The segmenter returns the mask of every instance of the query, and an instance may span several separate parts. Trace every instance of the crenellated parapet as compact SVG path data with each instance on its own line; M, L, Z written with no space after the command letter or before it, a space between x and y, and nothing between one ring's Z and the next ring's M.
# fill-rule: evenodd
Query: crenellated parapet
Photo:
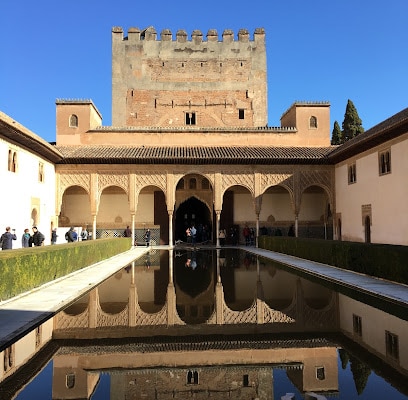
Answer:
M161 41L165 42L174 41L180 43L190 42L194 44L199 44L203 42L218 43L230 43L237 41L243 43L247 43L251 41L250 34L247 29L240 29L238 32L235 40L233 30L227 29L224 30L221 36L221 42L219 39L219 35L216 29L209 29L206 35L206 39L203 38L204 36L201 30L193 30L189 39L188 34L185 30L181 29L176 32L174 38L171 29L163 29L160 34L160 39L158 39L157 31L151 26L142 30L137 27L132 27L128 29L126 37L123 28L119 27L112 27L112 33L114 40L129 41L129 42L148 41ZM253 34L253 42L261 42L265 40L265 32L264 28L256 28Z
M265 33L264 28L257 28L251 37L249 29L240 29L237 33L227 28L221 34L215 29L209 29L206 34L197 28L190 33L182 29L173 32L169 29L164 29L159 33L151 26L143 30L136 27L129 28L126 35L122 27L113 27L112 32L112 123L116 126L183 126L188 125L214 127L252 127L265 126L267 122L266 58Z

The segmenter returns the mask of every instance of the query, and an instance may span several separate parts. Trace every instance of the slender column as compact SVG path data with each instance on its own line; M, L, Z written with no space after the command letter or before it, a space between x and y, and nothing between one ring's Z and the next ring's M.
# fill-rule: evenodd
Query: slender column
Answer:
M216 247L220 247L219 235L220 229L220 217L221 211L219 210L214 211L216 212Z
M176 304L176 297L174 285L173 280L173 249L169 249L169 282L167 288L167 326L171 326L175 325L177 311Z
M174 246L173 239L173 212L172 210L168 210L169 222L169 246Z
M95 240L96 240L96 215L93 215L93 232L92 239Z
M169 283L172 284L173 284L173 249L169 249Z
M255 246L258 247L259 230L259 215L257 212L256 217L256 224L255 241Z
M131 246L134 247L135 245L135 214L132 214L131 217L131 225L132 239Z
M295 214L295 236L298 237L298 214Z
M88 305L89 311L89 317L88 324L89 328L96 328L97 326L97 319L98 311L97 313L98 301L98 288L95 288L89 292L89 301Z

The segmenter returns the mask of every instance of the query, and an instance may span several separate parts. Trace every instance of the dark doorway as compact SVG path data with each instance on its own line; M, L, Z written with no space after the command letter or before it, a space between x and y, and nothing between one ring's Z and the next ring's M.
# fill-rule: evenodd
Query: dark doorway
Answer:
M192 226L194 224L197 231L197 235L196 242L199 243L207 242L212 240L212 225L211 214L206 204L194 197L190 197L180 205L176 212L175 225L175 239L187 242L186 232L187 228Z

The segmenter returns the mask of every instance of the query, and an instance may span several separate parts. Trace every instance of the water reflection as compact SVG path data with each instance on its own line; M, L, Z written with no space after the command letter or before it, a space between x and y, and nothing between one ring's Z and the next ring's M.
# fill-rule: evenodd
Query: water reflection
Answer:
M52 347L51 362L48 375L39 374L18 398L36 398L33 387L38 380L52 388L52 399L85 398L106 399L109 392L111 399L228 398L251 399L303 399L307 393L315 392L324 397L340 399L407 398L408 356L405 335L408 323L393 315L388 315L306 277L293 274L278 264L259 258L248 252L229 249L203 251L187 248L182 250L152 252L127 266L54 318L54 341L43 350L44 355ZM31 378L33 366L29 364L0 386L1 399L12 398ZM391 346L388 353L384 331L398 339L398 352ZM380 320L387 321L387 326L379 324Z

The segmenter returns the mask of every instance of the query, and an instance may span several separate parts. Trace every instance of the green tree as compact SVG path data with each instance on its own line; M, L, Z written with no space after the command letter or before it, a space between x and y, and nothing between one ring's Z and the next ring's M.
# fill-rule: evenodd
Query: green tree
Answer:
M352 373L356 389L358 395L362 394L366 386L369 377L371 373L370 367L363 362L356 358L350 355L350 369Z
M338 145L342 143L342 132L339 125L337 121L334 122L334 123L331 140L331 144L334 145Z
M362 126L362 122L354 105L350 98L347 103L346 109L344 117L344 120L342 124L342 143L347 141L364 132L364 128Z

